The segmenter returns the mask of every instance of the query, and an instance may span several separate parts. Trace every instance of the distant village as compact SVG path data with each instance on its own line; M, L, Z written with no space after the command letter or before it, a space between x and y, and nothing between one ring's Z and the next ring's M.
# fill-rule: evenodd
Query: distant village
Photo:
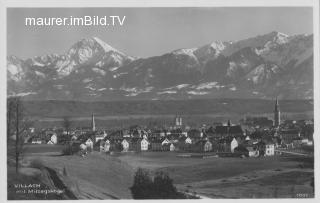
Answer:
M234 124L232 120L228 120L223 123L217 122L213 123L209 126L203 125L197 128L192 128L184 124L182 116L176 115L170 127L161 127L155 126L152 128L138 125L129 127L125 129L113 130L114 131L96 127L95 117L92 113L91 126L88 128L81 128L67 129L63 128L41 129L30 128L24 136L24 142L32 144L46 144L50 145L61 144L68 146L66 153L71 154L79 153L82 156L93 151L98 151L102 153L117 153L155 151L161 152L166 151L201 153L217 152L221 156L237 156L248 157L273 156L281 153L286 150L298 153L305 146L313 146L313 139L314 125L313 120L281 120L279 104L277 98L275 102L273 121L266 117L246 117Z

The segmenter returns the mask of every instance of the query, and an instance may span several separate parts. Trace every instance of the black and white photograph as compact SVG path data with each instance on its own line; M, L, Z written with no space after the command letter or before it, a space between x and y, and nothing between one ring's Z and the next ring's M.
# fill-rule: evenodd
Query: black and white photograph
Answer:
M115 3L84 6L70 3L66 6L58 4L9 4L5 8L5 30L1 30L6 42L3 65L4 103L2 129L6 131L3 159L6 187L2 190L7 200L95 200L194 199L306 199L315 200L318 184L316 171L319 125L316 105L319 100L319 43L319 1L284 1L280 4L267 5L267 1L258 0L243 4L240 0L216 4L204 1L200 4L183 2L149 5L146 1L119 5Z

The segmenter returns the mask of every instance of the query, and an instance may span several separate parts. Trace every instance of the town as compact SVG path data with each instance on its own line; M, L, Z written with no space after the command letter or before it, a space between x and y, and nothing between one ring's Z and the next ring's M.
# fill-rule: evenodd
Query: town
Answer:
M84 127L70 128L70 121L65 120L65 127L45 129L40 129L30 128L23 133L25 143L54 145L59 144L65 146L64 152L66 155L77 154L83 156L93 151L110 154L117 153L154 151L159 152L165 151L180 152L188 152L193 154L200 153L203 157L215 155L221 157L227 156L242 157L256 157L280 155L284 153L297 154L295 155L313 154L313 119L309 120L281 120L280 108L278 99L276 99L273 114L273 120L267 117L249 116L239 120L235 125L231 119L224 122L215 122L210 125L203 124L197 128L192 128L183 122L183 116L177 114L174 120L170 126L154 126L153 128L137 125L126 128L115 130L109 130L96 126L94 113L92 115L90 127Z

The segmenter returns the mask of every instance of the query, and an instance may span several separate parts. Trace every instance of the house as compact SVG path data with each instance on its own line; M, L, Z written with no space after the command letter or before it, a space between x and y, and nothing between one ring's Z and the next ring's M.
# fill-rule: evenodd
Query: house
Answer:
M77 140L77 136L75 135L74 134L71 138L71 141L73 141Z
M53 144L55 144L50 140L46 143L52 145Z
M34 144L41 144L42 142L40 138L33 138L31 143Z
M122 147L122 151L125 152L127 152L129 149L129 142L125 139L123 139L121 143Z
M259 155L259 150L255 149L257 148L251 147L246 147L246 148L248 152L248 156L251 157L258 157Z
M170 144L170 141L166 138L162 141L162 145L169 144Z
M275 145L272 143L266 143L265 146L265 156L274 156L275 154Z
M212 143L208 140L207 140L204 145L203 150L205 152L207 152L212 151L213 147L212 149Z
M79 146L80 150L84 151L87 150L87 146L84 144L80 144Z
M175 151L176 149L175 145L172 143L170 145L169 151Z
M313 145L313 141L308 139L309 138L304 138L301 140L302 144L302 145L306 145L310 146Z
M143 139L142 139L140 143L141 147L141 151L147 151L148 149L149 143L145 138Z
M105 140L104 143L104 152L109 152L110 150L110 145L111 147L110 142L109 140Z
M234 150L237 146L238 148L238 142L234 137L230 144L230 148L232 153L234 153Z
M97 141L102 140L107 136L106 132L104 132L102 133L96 134L95 138L95 142L99 142Z
M184 140L185 144L192 144L192 141L190 137L186 137L185 142Z
M94 144L91 138L88 138L85 143L86 146L88 151L93 151L93 144Z
M50 140L52 143L53 144L57 144L58 139L57 141L57 135L55 133L51 135Z

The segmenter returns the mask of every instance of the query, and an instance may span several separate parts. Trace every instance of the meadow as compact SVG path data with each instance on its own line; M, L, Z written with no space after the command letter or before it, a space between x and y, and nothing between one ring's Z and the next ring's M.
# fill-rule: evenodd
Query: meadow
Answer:
M172 179L179 190L188 193L200 195L205 198L292 198L302 193L313 197L313 189L310 184L313 177L313 158L303 157L281 156L254 158L234 158L230 157L226 158L213 157L207 158L184 158L180 156L183 153L171 152L152 152L130 153L120 153L113 155L109 155L102 153L94 152L85 157L81 157L77 155L69 156L62 156L58 145L54 155L52 146L48 146L48 155L44 147L34 145L30 145L24 157L24 162L30 162L35 159L41 161L42 164L56 171L60 178L64 182L77 198L82 199L130 199L132 198L129 188L133 183L133 175L136 169L140 167L149 170L151 174L159 170L167 172Z

